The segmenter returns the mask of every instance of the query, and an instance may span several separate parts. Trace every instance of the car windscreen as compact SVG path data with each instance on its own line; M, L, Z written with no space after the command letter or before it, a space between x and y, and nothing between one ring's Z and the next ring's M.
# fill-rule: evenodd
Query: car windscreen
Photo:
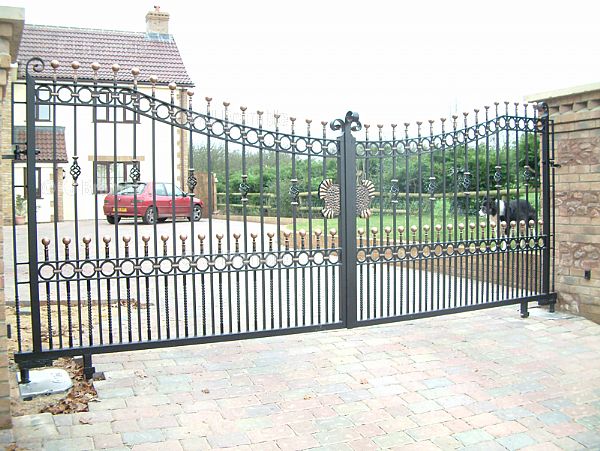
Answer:
M120 184L117 191L117 194L122 195L127 195L140 194L144 191L145 185L145 183L134 184L132 183L127 183L123 184Z

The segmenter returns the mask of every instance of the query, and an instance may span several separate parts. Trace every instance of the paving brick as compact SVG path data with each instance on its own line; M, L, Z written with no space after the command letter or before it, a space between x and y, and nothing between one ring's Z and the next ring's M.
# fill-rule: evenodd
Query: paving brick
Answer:
M539 443L528 446L520 449L523 451L560 451L564 450L554 443L550 442L542 442L544 443Z
M348 442L362 438L358 432L352 426L347 428L341 428L313 434L313 437L322 445L330 445L344 443Z
M554 440L552 443L557 446L562 450L573 451L577 450L581 450L582 444L570 437L561 437L561 438Z
M510 450L516 450L521 449L528 446L536 444L536 442L531 436L526 433L520 433L509 435L496 440L506 448Z
M172 416L166 416L162 417L153 417L141 418L137 421L141 430L150 429L156 429L176 427L179 426L178 422L176 418Z
M44 449L48 451L62 451L66 450L79 451L79 450L84 451L92 449L94 445L92 438L86 437L80 437L76 438L65 438L45 441Z
M463 432L472 429L472 428L473 427L464 421L459 419L456 419L442 423L444 426L454 433Z
M431 400L424 400L426 401L421 401L408 404L409 409L416 414L440 410L442 410L442 406L435 401Z
M86 424L76 424L71 427L71 433L72 437L89 437L100 434L112 434L113 431L111 427L111 423L105 422L104 423Z
M374 437L372 441L382 448L402 447L415 441L405 432L397 431L382 436Z
M179 440L180 444L185 451L192 451L207 450L212 449L206 438L202 437L203 438L195 437L193 438L188 438Z
M129 419L125 420L116 420L111 423L112 432L116 433L131 432L135 432L140 430L139 422L134 419Z
M315 423L319 430L320 431L330 431L343 428L349 428L354 426L354 423L347 417L341 416L333 417L315 420Z
M239 433L216 434L212 434L207 436L206 438L210 446L217 448L224 448L250 444L251 442L250 438L244 433L238 432Z
M423 426L438 423L443 423L454 419L455 418L444 410L436 410L434 411L426 412L410 416L410 419L418 425Z
M364 439L355 440L348 443L349 446L354 450L359 451L378 450L381 448L374 442L368 438L362 438Z
M520 423L516 421L506 421L485 427L484 430L495 437L502 437L513 434L526 431L527 429Z
M158 443L150 443L138 444L133 446L132 451L163 451L167 450L172 451L183 451L183 448L179 441L174 440L171 440Z
M247 434L250 439L252 443L259 443L269 441L274 441L287 438L295 437L294 431L287 425L280 425L272 427L263 429L258 429L247 431Z
M120 434L99 434L92 437L93 439L94 447L98 449L114 448L119 447L123 447L124 445Z
M431 439L436 437L445 436L450 436L453 432L445 426L441 424L429 424L431 425L423 426L419 427L405 431L408 435L416 441L422 441Z
M149 443L160 442L164 441L164 434L159 430L145 430L147 431L133 432L122 432L122 438L124 445L133 445L144 444Z
M492 425L502 422L497 416L491 413L484 413L464 418L464 420L475 428L481 428Z
M570 437L582 445L588 448L600 448L600 434L598 434L598 431L587 431L583 432L580 432L573 435Z
M381 435L384 435L385 433L377 424L373 423L368 423L370 424L366 424L360 425L355 427L356 431L363 437L370 438Z
M551 411L543 413L537 415L537 418L543 423L547 425L554 425L558 424L572 421L571 417L568 416L560 412Z
M467 431L455 434L452 436L467 446L478 444L482 442L494 440L493 436L484 430L480 429L474 429L476 430Z
M285 451L291 451L302 450L310 448L314 448L319 446L319 442L311 435L300 435L287 438L278 439L276 442L277 447ZM261 451L266 448L262 447Z

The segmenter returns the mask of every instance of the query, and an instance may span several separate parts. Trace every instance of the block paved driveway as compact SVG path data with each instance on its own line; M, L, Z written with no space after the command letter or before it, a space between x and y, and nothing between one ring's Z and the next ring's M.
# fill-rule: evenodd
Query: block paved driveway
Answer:
M15 418L13 430L1 433L1 441L8 444L13 438L20 448L55 450L102 449L166 450L224 448L247 450L331 449L336 450L400 449L404 450L453 449L509 450L600 449L600 326L581 318L534 308L530 319L521 320L515 306L381 326L234 342L107 355L95 357L96 369L105 372L106 380L95 383L99 395L88 413L54 416L44 414Z

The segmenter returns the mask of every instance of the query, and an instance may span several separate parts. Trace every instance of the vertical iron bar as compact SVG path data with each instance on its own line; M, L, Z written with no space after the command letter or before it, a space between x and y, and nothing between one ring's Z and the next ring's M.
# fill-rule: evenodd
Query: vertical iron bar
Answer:
M457 115L452 115L453 123L453 172L453 188L454 186L453 195L454 206L453 219L453 227L449 230L454 230L451 239L454 245L454 255L450 258L456 260L456 264L454 267L453 281L454 287L454 298L451 307L457 307L457 300L460 301L458 287L457 270L461 262L457 250L458 252L459 243L457 239L458 229L458 216L459 212L457 192L458 186L457 146L456 144L458 140L457 125Z
M78 195L78 184L77 179L79 174L72 173L73 180L72 184L73 188L74 216L74 232L75 254L75 259L78 266L80 263L79 235ZM78 331L79 345L83 346L83 326L82 303L81 280L81 276L80 271L76 273L78 324ZM73 110L73 129L77 131L77 102L79 98L79 93L77 83L77 77L74 76L73 91L75 92ZM73 133L73 165L78 165L78 144L77 133Z
M187 182L189 191L191 192L190 201L190 211L194 211L194 192L197 185L197 179L195 173L194 159L193 130L192 98L194 93L191 89L186 90L187 102L187 110L185 114L187 115L188 137L188 150L189 154L188 169L188 178ZM196 283L197 265L191 265L192 287L193 326L193 335L198 337L197 299L197 287ZM190 233L191 255L196 256L195 239L195 226L196 220L192 213L192 220L190 226ZM183 90L181 95L183 96Z
M382 133L383 124L378 124L379 134L379 138L377 143L378 149L379 179L379 231L380 235L379 242L380 249L379 254L379 262L383 262L383 257L382 253L383 249L384 222L383 219L384 211L383 207L384 201L384 191L383 172L384 158L385 156L382 141L383 140ZM380 283L380 317L384 317L384 293L389 287L389 281L387 286L384 290L384 269L383 264L380 263L381 270L379 279ZM386 266L389 273L389 265Z
M57 125L56 116L56 105L57 87L56 76L54 75L52 83L52 93L51 97L52 115L52 171L53 195L53 219L54 241L54 253L57 263L60 259L59 252L59 236L58 223L59 219L58 184L57 146L56 137L56 129ZM60 281L61 273L57 271L56 276L57 315L58 339L60 348L63 348L63 339L62 318ZM37 184L35 180L31 184L28 180L28 186Z
M446 154L446 147L444 143L440 150L442 163L442 221L441 225L442 239L441 247L442 269L443 278L442 283L442 309L446 308L446 299L450 297L446 292L447 281L449 273L446 272L446 259L443 254L447 249L446 220L447 222L447 198L446 194L447 188ZM441 142L446 143L445 124L446 118L441 118Z
M392 219L393 247L392 247L394 255L392 259L393 263L393 291L393 316L396 316L398 311L397 306L396 295L398 287L397 274L398 273L396 259L398 255L397 250L397 210L399 190L398 184L398 180L396 172L397 156L398 149L397 148L398 144L396 141L396 130L397 124L391 124L392 130L392 143L391 147L392 161L392 177L391 181L392 185L392 189L396 189L392 194L392 198L391 202L392 206ZM401 290L400 292L400 298L401 296Z
M112 95L113 115L113 188L115 215L114 219L115 249L115 258L119 261L120 250L119 243L119 230L118 225L119 221L118 204L119 197L117 196L118 190L118 147L117 142L118 130L117 111L119 111L118 104L118 100L117 75L116 66L113 66L114 79ZM121 277L118 271L116 275L117 289L116 297L118 320L118 330L119 342L123 343L122 328L121 293ZM124 114L125 109L121 108L119 113ZM110 284L110 279L106 282Z
M340 184L341 203L340 228L339 232L341 249L342 265L340 269L340 317L348 328L354 328L357 324L356 288L357 290L356 269L357 248L356 237L356 141L351 132L352 122L347 120L340 141L340 160L342 170ZM355 113L356 122L359 116Z
M17 334L17 348L18 352L22 351L23 345L20 298L19 289L20 287L18 282L19 278L19 273L17 264L19 260L18 255L17 236L15 220L16 212L15 199L16 201L15 178L15 162L14 159L11 163L11 201L12 214L11 218L12 240L13 272L13 281L15 289L15 310ZM12 94L11 101L14 101L14 85L11 86ZM49 299L49 283L46 283L47 295ZM12 130L13 136L13 143L15 142L14 129L14 125L13 126ZM13 115L14 117L14 103L13 105ZM14 118L13 118L12 124L14 124ZM51 333L48 334L51 338Z
M27 156L27 194L28 202L27 206L28 232L28 263L30 281L29 285L31 309L32 343L34 352L42 352L40 303L39 296L38 260L37 243L36 170L36 147L35 124L36 99L35 86L35 80L31 74L26 73L26 112ZM55 179L56 172L52 178Z
M175 175L176 171L175 160L175 127L172 120L170 122L169 130L170 136L171 189L172 239L172 253L174 260L177 255L177 232L176 228L177 218L177 213L176 208L178 203L175 194ZM173 268L173 290L175 317L175 337L179 339L179 308L178 277L177 270ZM170 93L170 118L176 117L174 112L175 104L175 93L176 85L173 83L169 85ZM193 211L189 213L193 218Z
M245 141L247 134L245 126L245 115L246 107L242 106L240 108L242 115L242 131L243 129L242 137L244 138L242 146L242 181L247 180L247 175L246 148ZM249 307L250 303L249 292L249 272L245 269L244 274L245 282L244 286L245 294L244 298L245 302L245 315L246 331L250 331L250 316ZM243 226L243 234L244 252L245 258L248 258L248 238L247 215L247 200L242 196L241 204L242 202Z
M155 267L154 272L155 299L156 301L156 319L157 339L160 340L162 334L161 329L160 306L159 267L158 239L159 240L157 227L158 209L156 199L156 190L157 186L156 175L156 152L157 148L156 141L156 122L157 118L156 111L155 85L153 82L152 87L152 96L150 99L150 105L152 113L151 128L151 133L152 175L151 179L152 189L152 201L153 215L154 219L152 224L153 232L153 262ZM168 316L165 321L168 323Z
M166 338L169 339L171 338L170 327L171 320L169 312L169 275L165 273L164 278L164 299L165 305L164 305L166 333ZM167 260L168 251L168 247L167 242L170 236L166 235L162 235L161 239L163 242L163 258L158 261ZM172 238L175 240L175 237Z
M550 211L551 205L550 170L550 128L548 106L544 102L541 106L542 112L540 116L542 127L542 171L543 203L542 207L543 219L542 230L544 243L544 247L542 255L542 293L547 296L550 292L550 251L551 215Z
M519 142L518 119L518 103L515 103L515 128L514 132L515 138L515 166L516 188L516 200L520 200L520 155ZM521 236L521 228L519 223L517 220L516 231L516 240L515 242L516 246L515 250L516 256L516 278L513 282L513 297L519 297L519 285L520 283L519 278L521 262L520 259L521 253L519 245ZM527 308L527 302L525 301L521 303L521 311Z
M95 251L96 263L99 267L101 258L100 247L99 220L98 209L98 120L98 100L99 96L97 76L97 70L94 69L92 102L93 108L93 180L94 202L94 217ZM104 343L103 329L102 308L101 283L100 272L96 271L96 284L98 321L99 345Z
M214 259L213 252L213 209L212 170L211 137L212 127L211 120L210 103L213 98L207 97L205 99L207 103L206 120L206 125L208 132L206 139L207 141L207 157L208 187L208 201L209 205L208 228L208 254ZM216 320L215 315L215 304L214 281L214 266L209 266L209 277L210 281L209 285L210 295L210 308L211 330L212 335L215 335Z
M328 148L326 140L327 138L327 121L320 121L323 128L323 136L322 134L323 142L321 147L323 154L323 159L322 176L323 180L327 179L327 156ZM323 249L329 249L328 236L328 228L327 217L323 217ZM329 323L329 290L325 289L324 295L325 323ZM325 266L324 275L324 286L329 287L329 272ZM335 158L335 164L340 162ZM335 299L332 297L332 303L335 303Z
M131 70L134 77L133 95L131 100L133 108L132 139L132 155L134 167L137 167L138 172L138 176L134 178L134 191L133 195L134 211L134 231L133 235L134 243L135 261L137 267L140 264L139 253L139 241L140 239L138 231L138 195L139 179L140 177L139 172L141 169L137 160L137 124L140 117L138 113L139 105L139 93L137 90L137 79L138 69L135 68ZM137 304L136 308L138 333L138 341L142 341L141 290L141 277L140 270L136 268L135 272L136 298ZM151 306L147 303L146 308L149 312Z
M128 341L131 342L132 340L132 331L131 308L131 301L132 303L131 294L131 278L127 275L125 279L126 289L126 297L127 319L127 323ZM129 243L131 240L131 236L123 236L124 248L124 256L125 260L128 260L130 256L130 252Z
M275 182L276 186L276 228L277 250L278 259L282 258L281 249L282 251L281 240L281 199L280 168L280 148L279 125L280 114L275 114L275 160L276 178ZM278 292L278 320L279 328L283 328L283 310L282 275L281 264L278 262L277 268Z
M259 144L258 148L259 158L259 206L260 210L259 214L260 218L260 257L262 261L264 261L265 255L265 235L264 218L265 214L264 191L264 163L263 134L262 111L257 111L258 119L258 134ZM266 274L265 274L264 265L261 274L262 309L262 329L266 331L266 298L265 294L266 290Z
M309 284L310 288L309 292L310 294L309 298L310 308L310 319L309 323L310 325L314 324L314 300L313 291L314 285L313 262L312 258L313 254L313 243L312 245L313 238L312 197L312 190L311 186L312 182L312 148L310 127L312 120L307 118L305 121L307 125L307 147L306 151L307 155L307 197L308 219L308 242L309 256L310 256L308 265L309 271Z
M423 219L422 217L423 213L423 178L422 157L423 149L421 137L421 128L422 122L418 121L417 123L418 129L417 153L418 171L418 233L418 255L417 253L419 272L419 278L418 290L414 290L413 293L419 291L418 309L421 313L423 310L423 303L427 306L428 298L427 289L423 290ZM424 290L424 299L421 298Z
M228 256L231 254L231 240L230 211L230 173L229 150L229 136L230 130L229 123L228 108L230 104L229 102L223 102L225 119L224 124L225 137L224 148L225 157L226 203L226 230L225 234L226 238L226 249ZM231 277L230 267L227 267L227 281L229 332L231 333L233 329L232 294Z

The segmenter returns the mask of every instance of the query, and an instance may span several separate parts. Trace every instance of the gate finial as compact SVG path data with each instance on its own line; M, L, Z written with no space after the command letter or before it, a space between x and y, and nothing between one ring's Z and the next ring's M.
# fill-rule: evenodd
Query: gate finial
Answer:
M362 125L359 119L359 114L356 112L348 111L344 119L337 119L333 120L330 124L330 128L334 131L341 130L343 127L344 129L348 127L353 131L358 131L362 129Z

